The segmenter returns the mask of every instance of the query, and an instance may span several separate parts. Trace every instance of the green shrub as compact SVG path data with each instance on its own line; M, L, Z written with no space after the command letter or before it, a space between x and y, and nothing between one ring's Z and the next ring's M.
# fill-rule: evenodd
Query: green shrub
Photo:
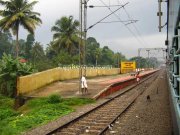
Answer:
M13 110L14 109L8 108L0 108L0 121L4 119L6 119L13 116L16 116L18 113Z
M60 103L62 100L60 96L58 95L51 95L50 97L49 95L48 102L52 104Z

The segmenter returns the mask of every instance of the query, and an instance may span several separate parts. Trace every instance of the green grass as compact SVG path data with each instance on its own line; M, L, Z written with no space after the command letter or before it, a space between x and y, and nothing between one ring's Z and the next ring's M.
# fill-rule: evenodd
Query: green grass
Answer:
M13 110L13 99L7 98L0 95L0 135L9 135L13 134L14 135L22 133L40 125L46 124L47 123L60 117L68 114L74 111L77 106L85 105L86 104L93 103L96 101L89 99L75 98L63 99L57 95L53 95L49 97L45 98L39 98L30 100L23 106L17 110L18 111Z

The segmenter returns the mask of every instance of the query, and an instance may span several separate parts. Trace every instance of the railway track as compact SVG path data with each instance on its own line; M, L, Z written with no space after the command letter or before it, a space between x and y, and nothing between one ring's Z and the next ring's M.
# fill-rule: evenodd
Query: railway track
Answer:
M46 135L101 135L105 133L119 117L127 111L129 107L131 107L138 97L140 95L144 92L149 85L157 78L158 74L158 72L157 72L146 78L139 84L123 92L108 100L102 104L93 109L77 118L71 121L49 133Z

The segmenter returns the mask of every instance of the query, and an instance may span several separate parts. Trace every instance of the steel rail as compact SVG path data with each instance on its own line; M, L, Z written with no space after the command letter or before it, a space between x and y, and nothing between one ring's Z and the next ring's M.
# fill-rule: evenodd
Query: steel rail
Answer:
M141 93L137 95L134 99L122 112L109 123L108 126L107 126L97 135L102 135L109 129L109 125L113 124L118 118L128 110L137 99L145 90L141 91L143 92L139 92ZM149 79L153 76L151 74L151 77L147 78L147 81ZM157 75L155 79L158 77ZM145 82L146 80L142 81Z

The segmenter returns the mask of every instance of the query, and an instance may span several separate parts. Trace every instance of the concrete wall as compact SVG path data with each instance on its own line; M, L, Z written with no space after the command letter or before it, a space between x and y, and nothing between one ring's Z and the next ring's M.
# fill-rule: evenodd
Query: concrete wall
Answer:
M55 68L46 71L40 72L33 74L21 77L20 76L17 80L17 94L23 94L31 92L35 90L53 82L61 80L65 80L77 78L79 77L79 69L77 68L72 69L68 68ZM92 77L106 75L112 75L121 73L119 68L88 68L87 67L86 72L87 77Z

